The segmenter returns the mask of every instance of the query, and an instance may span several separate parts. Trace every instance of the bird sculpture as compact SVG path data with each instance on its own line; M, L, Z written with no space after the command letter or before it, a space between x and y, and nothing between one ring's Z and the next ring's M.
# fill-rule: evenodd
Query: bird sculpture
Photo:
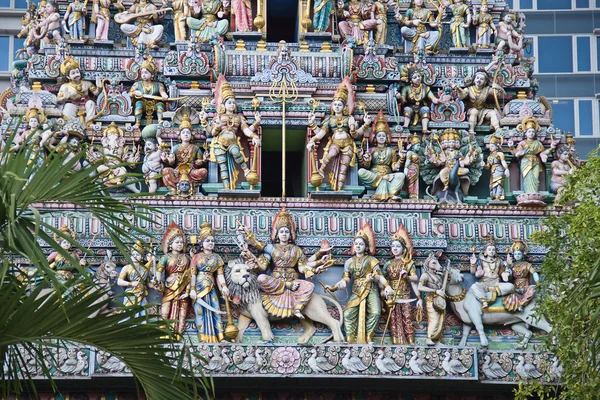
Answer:
M412 350L411 357L409 361L409 367L414 374L424 375L432 372L438 367L429 363L429 361L423 358L418 358L418 354L416 350Z
M317 356L317 351L314 347L311 351L311 355L308 360L308 364L314 372L319 373L323 373L335 369L336 365L331 364L326 357L321 356Z
M361 372L369 368L369 366L364 364L362 360L358 357L350 355L350 349L344 349L344 356L342 360L342 364L344 368L348 371L353 372Z
M261 348L257 348L254 352L250 351L247 356L242 359L240 363L236 363L236 367L243 371L248 372L254 372L258 370L262 366L266 363L263 355L264 350ZM236 358L241 358L234 355L234 363L236 362Z
M116 357L108 353L100 350L97 354L97 360L99 365L104 371L113 373L118 372L122 372L126 369L126 365Z
M536 366L526 361L524 356L520 355L517 358L519 362L515 368L516 373L524 380L536 379L541 378L543 374L536 368Z
M561 380L563 371L563 367L560 363L557 357L553 357L553 362L548 368L548 373L551 381L559 382Z
M215 348L213 352L213 356L204 367L204 368L209 370L213 372L219 372L225 369L229 364L231 360L227 356L225 352L220 350L219 348Z
M380 372L385 374L398 372L402 368L390 357L385 357L383 349L378 351L378 356L375 361L376 366Z
M484 357L484 362L482 366L482 370L485 375L488 379L500 379L506 377L508 374L498 362L492 361L491 355L487 354Z
M449 351L445 351L444 355L445 355L444 359L442 362L442 368L446 371L448 375L459 375L467 373L470 370L464 366L460 360L456 359L451 359L451 355Z

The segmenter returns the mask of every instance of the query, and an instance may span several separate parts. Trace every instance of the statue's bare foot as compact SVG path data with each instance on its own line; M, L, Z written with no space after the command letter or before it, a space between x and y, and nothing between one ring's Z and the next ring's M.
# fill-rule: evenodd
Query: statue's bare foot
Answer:
M300 310L296 310L295 309L294 314L298 319L305 319L304 315L302 314Z
M318 172L321 177L325 178L325 174L323 170L319 169Z
M401 197L396 195L395 195L391 197L391 200L394 201L401 201Z
M243 171L244 173L245 178L251 171L250 169L244 169Z
M435 346L435 342L434 342L430 339L428 338L426 341L427 346Z

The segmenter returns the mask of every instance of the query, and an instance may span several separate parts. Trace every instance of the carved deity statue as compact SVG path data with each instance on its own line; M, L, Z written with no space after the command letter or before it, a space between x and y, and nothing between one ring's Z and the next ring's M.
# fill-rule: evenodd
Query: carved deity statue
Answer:
M185 320L190 306L190 298L192 273L191 260L187 253L187 243L185 234L173 220L165 231L162 241L162 250L164 255L159 262L157 268L156 281L160 283L162 291L161 310L162 318L174 321L172 327L175 332L182 334L185 330L186 324Z
M131 264L126 265L122 268L117 281L117 285L124 288L125 296L123 299L124 306L137 305L143 305L147 304L148 288L150 286L154 287L151 282L154 278L152 275L151 268L153 264L153 258L147 260L148 250L144 248L142 242L138 241L132 247L130 252Z
M472 20L471 10L468 5L465 4L464 0L454 0L454 4L452 4L447 0L443 0L442 3L445 7L450 7L452 11L452 19L450 23L450 32L452 36L452 40L454 48L467 48L470 44L469 30Z
M130 96L136 99L134 109L136 123L135 125L138 129L141 124L142 118L145 114L146 120L146 124L152 124L153 114L156 113L159 125L162 122L165 106L164 102L168 100L168 95L163 84L155 80L155 75L157 68L152 56L143 61L140 67L139 72L141 80L133 84L129 91Z
M314 32L325 32L329 28L331 20L331 15L334 11L334 0L315 0L313 7L313 21L312 21Z
M429 53L434 52L441 38L441 22L435 18L432 12L425 7L424 0L413 0L411 7L408 8L404 16L396 13L395 17L401 27L400 33L405 40L405 44L404 49L405 53L421 51Z
M559 201L566 187L568 178L572 174L580 167L580 161L574 157L575 147L575 141L569 132L566 138L566 143L558 146L556 153L557 157L551 164L552 172L550 187L550 192L556 194L555 201Z
M465 79L468 86L464 89L452 82L451 84L452 88L457 90L461 100L466 99L467 106L469 107L468 112L469 132L474 135L476 126L480 126L487 122L493 130L499 129L501 116L499 111L493 105L489 104L489 100L494 98L497 93L504 94L504 89L494 82L490 84L491 79L488 73L484 70L477 71L472 79Z
M325 119L320 127L316 124L314 113L310 113L308 117L309 128L315 133L307 145L307 150L312 151L317 141L321 140L331 131L331 136L325 148L318 172L324 178L326 168L333 163L329 177L332 190L343 190L350 167L356 166L357 150L355 140L361 138L367 131L371 123L371 119L368 115L364 115L364 124L357 130L357 123L352 114L355 106L353 89L347 76L338 88L331 104L331 115Z
M60 39L62 39L62 32L60 20L61 20L57 5L52 1L47 1L43 8L43 12L39 21L33 28L32 34L34 38L43 42L46 47L52 43L59 43Z
M496 35L497 52L502 52L505 54L514 54L519 56L522 55L523 49L523 35L518 32L515 28L515 17L513 13L506 13L498 25Z
M444 299L446 295L444 289L444 273L443 268L435 254L431 253L423 264L423 271L419 279L418 289L420 293L425 294L425 305L427 312L427 339L426 344L429 346L434 346L442 341L442 335L446 313L446 307L441 307L436 300L438 297Z
M57 103L64 103L63 110L63 114L68 120L75 121L88 122L93 121L96 113L96 106L93 98L102 92L102 83L97 81L96 85L91 82L83 80L80 65L73 57L69 56L62 63L60 67L60 71L67 79L67 83L62 84L57 95Z
M187 24L193 32L191 33L197 36L201 42L208 42L212 39L223 38L229 27L229 22L226 18L228 12L229 0L197 0L191 3L191 12L194 17L187 17Z
M187 41L188 35L187 18L191 16L191 12L190 7L188 0L172 0L171 7L173 9L173 13L174 33L176 42L181 41Z
M522 311L525 306L531 302L536 293L536 285L539 280L539 275L530 263L523 259L528 252L528 245L518 238L511 246L510 250L514 258L507 258L509 276L513 277L514 287L515 291L504 298L504 304L506 309L511 312Z
M247 32L252 31L253 22L252 13L252 5L251 0L231 0L231 11L234 17L235 21L235 28L237 32Z
M201 244L201 251L192 258L191 265L191 285L190 298L192 299L198 333L199 342L217 343L225 339L223 325L220 314L219 296L217 290L217 285L222 297L229 297L229 291L223 274L224 262L222 258L214 252L215 242L215 233L209 222L203 222L196 240Z
M75 278L73 272L77 270L77 265L73 265L70 260L65 257L57 251L53 251L48 257L47 259L50 264L49 267L55 271L55 275L59 282L65 283ZM62 249L70 255L79 266L84 267L87 265L85 258L80 259L78 251L72 248L72 244L68 239L75 240L76 236L74 231L65 225L58 229L64 236L55 235L55 241L58 242Z
M392 259L384 265L383 272L390 285L395 292L391 306L389 320L389 325L393 344L399 344L403 345L414 344L414 314L411 302L416 299L411 299L411 287L416 297L417 303L417 307L422 309L423 305L418 287L418 278L412 257L412 242L403 224L392 237L391 246Z
M133 46L137 47L142 44L147 48L157 48L163 34L164 26L160 24L164 11L159 10L156 6L147 0L135 0L128 10L115 15L115 22L121 24L120 29L130 40ZM125 23L133 21L133 23Z
M347 2L341 1L337 1L338 14L340 19L338 26L339 31L342 37L347 40L351 38L358 45L366 44L369 39L369 32L375 30L378 24L375 18L375 11L370 3L358 0L350 0Z
M215 91L215 97L217 108L217 114L209 124L207 120L207 115L203 110L200 114L200 121L208 136L213 136L210 146L210 161L218 164L220 177L225 189L235 189L238 175L235 164L240 166L246 177L250 172L240 141L241 134L251 138L253 146L261 146L261 141L257 132L260 126L261 117L258 112L254 114L255 121L250 126L243 114L238 113L237 106L233 91L223 75L219 75Z
M371 198L383 201L390 200L400 200L399 194L405 179L405 173L399 172L401 167L398 159L398 155L390 145L391 139L391 135L387 121L384 116L381 110L375 119L375 128L368 139L371 144L364 152L360 147L358 156L360 168L358 172L359 177L364 184L375 189L375 193Z
M400 168L403 169L407 185L408 197L411 199L419 199L419 175L421 159L418 151L421 146L421 139L416 133L409 136L407 140L407 146L404 150L401 137L398 142Z
M206 162L204 158L204 152L201 146L192 143L192 127L190 119L188 115L184 115L179 128L179 135L180 143L174 146L169 153L161 152L161 159L165 166L162 172L163 176L163 181L169 190L168 195L178 195L183 197L187 197L195 192L196 185L202 181L207 176L207 169L202 167Z
M505 296L514 292L514 284L507 282L511 273L509 267L512 263L512 258L508 253L506 263L498 256L496 245L494 239L490 237L486 241L486 247L484 252L480 253L478 257L473 253L470 258L470 272L480 280L472 285L470 289L482 305L482 309L488 308L490 304L494 302L498 296Z
M421 122L423 135L429 133L428 125L430 118L430 103L437 104L441 101L433 94L430 88L422 82L423 78L422 71L416 67L412 67L408 69L407 79L409 84L402 87L396 95L399 103L405 107L402 110L404 117L403 128L408 129L410 125L416 125Z
M482 0L480 9L479 13L475 13L473 17L473 24L477 26L477 48L491 48L491 35L496 32L496 27L493 21L493 16L489 12L487 0Z
M113 5L122 13L125 9L122 3L122 0L118 0L114 2L110 0L93 0L91 22L96 24L95 39L101 41L107 41L111 17L110 7Z
M63 19L70 35L71 39L79 40L82 39L85 31L85 17L87 14L87 9L85 4L80 2L80 0L73 0L67 7L66 11L64 15Z
M552 141L550 148L545 149L543 144L536 138L540 128L538 121L533 117L525 117L517 128L518 131L524 132L525 138L514 149L512 139L508 143L511 153L520 160L519 164L521 173L522 191L527 194L539 192L541 165L542 162L546 162L549 154L555 149L558 141Z
M354 239L352 249L353 257L346 261L342 279L332 287L327 288L331 290L344 290L352 278L353 279L352 294L345 308L344 317L347 340L350 344L362 344L373 343L374 334L382 311L382 306L379 290L385 298L393 298L395 293L383 275L378 261L373 255L375 251L375 237L371 226L367 223L359 230Z
M164 148L166 143L161 142L157 125L151 124L153 125L146 126L142 131L142 138L144 141L144 154L142 166L142 170L147 186L148 184L148 193L155 193L158 188L158 183L163 171L163 158L168 158Z
M22 120L26 123L26 128L17 132L10 148L14 152L24 146L30 147L33 151L37 147L39 147L45 127L44 127L47 120L43 109L35 107L30 107L27 111Z
M505 178L510 176L508 166L501 148L502 144L502 137L492 135L489 146L490 153L489 154L484 168L490 170L490 182L489 186L490 190L490 196L491 200L505 200L504 182Z

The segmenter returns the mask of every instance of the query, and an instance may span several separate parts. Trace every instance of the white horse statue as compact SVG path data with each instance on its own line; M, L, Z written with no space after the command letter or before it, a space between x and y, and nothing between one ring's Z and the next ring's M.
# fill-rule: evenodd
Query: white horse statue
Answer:
M483 348L488 347L488 341L484 331L484 325L491 325L510 326L512 330L519 334L524 334L524 339L516 345L518 349L526 349L533 332L529 331L530 326L540 329L546 332L550 332L552 328L549 323L543 316L539 317L534 314L534 310L536 305L536 297L519 312L483 312L481 303L470 289L463 287L463 275L457 268L451 268L449 274L450 280L446 289L446 299L449 301L454 312L463 323L463 331L462 338L459 345L464 347L473 324L480 336L480 342Z

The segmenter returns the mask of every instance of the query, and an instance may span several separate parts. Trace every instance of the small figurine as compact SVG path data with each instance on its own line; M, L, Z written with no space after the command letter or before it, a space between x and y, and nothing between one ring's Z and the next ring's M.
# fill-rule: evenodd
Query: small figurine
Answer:
M580 164L578 160L572 159L572 153L574 150L575 141L569 133L565 144L558 146L556 153L558 158L553 161L551 165L552 171L550 186L550 191L556 195L555 202L560 201L567 184L568 177L576 171Z
M406 150L403 149L401 137L398 141L400 166L404 166L404 174L407 181L407 185L408 197L411 199L419 199L419 174L421 159L418 152L421 145L421 139L416 133L408 137L408 144Z
M66 283L74 278L73 271L77 269L69 260L57 251L53 251L48 257L47 260L51 269L55 270L58 281L62 283ZM77 250L72 250L72 243L66 238L55 234L54 240L58 242L62 249L68 253L81 267L85 267L87 264L85 258L81 259L80 258ZM74 241L76 237L75 232L65 225L58 229L64 235Z
M234 16L235 20L235 26L236 32L247 32L252 31L253 22L252 13L252 7L251 0L231 0L231 11Z
M52 43L59 43L60 39L62 39L62 32L60 20L60 15L57 6L53 1L49 0L46 3L43 9L43 15L39 22L33 27L33 35L35 39L42 40L46 47Z
M197 0L190 4L192 8L190 13L194 16L203 16L199 19L192 17L187 17L187 25L192 30L192 34L198 37L201 42L208 42L214 38L223 38L229 27L229 22L226 18L228 12L229 0Z
M496 27L493 21L493 17L488 11L488 7L487 0L482 0L480 10L480 12L475 14L473 18L473 24L477 26L477 48L491 48L491 35L496 32Z
M456 48L465 48L469 47L469 28L472 20L471 12L468 5L464 4L464 0L455 0L453 5L447 0L443 0L442 3L445 7L451 7L453 15L450 25L450 29L452 37L453 46Z
M132 263L127 265L122 268L117 281L117 285L124 288L125 295L123 298L123 306L139 305L143 305L147 304L148 288L153 278L151 270L153 259L146 260L147 251L144 247L141 241L137 241L131 248L130 256Z
M215 91L215 98L217 106L217 114L208 125L206 112L200 111L200 121L208 136L212 136L213 140L210 144L210 161L218 164L221 181L226 189L235 190L238 174L234 164L239 164L246 177L250 172L247 163L247 159L243 152L238 132L242 133L247 137L251 138L253 146L261 146L261 140L257 132L260 126L261 118L259 113L255 112L255 121L250 126L243 114L238 113L236 101L233 91L223 75L219 75Z
M344 268L343 278L332 287L327 287L328 290L344 290L353 277L352 293L344 312L344 317L347 340L350 344L370 344L374 342L374 334L381 314L382 306L379 290L382 290L382 295L386 298L393 298L395 293L384 276L379 266L379 261L370 254L375 254L375 240L374 233L370 225L366 223L355 236L352 248L353 257L346 261Z
M404 183L405 175L403 172L398 172L400 169L400 164L398 160L398 154L390 147L391 135L387 121L384 116L381 110L375 119L375 128L368 139L372 145L371 147L367 146L367 150L363 155L362 147L358 154L359 164L363 167L358 170L359 177L364 184L377 190L370 198L383 201L390 200L400 200L399 193Z
M201 252L195 255L191 262L191 286L190 297L194 303L194 309L199 341L206 343L217 343L225 340L223 324L221 320L219 298L216 290L218 285L221 296L225 297L229 296L229 291L223 274L224 262L222 258L214 252L215 242L215 233L210 224L206 221L201 225L197 240L201 245Z
M159 23L166 10L157 9L156 6L147 0L135 0L129 10L116 14L114 18L116 23L121 25L120 29L130 40L133 46L137 47L143 45L148 48L157 48L159 42L163 36L164 26ZM135 20L133 24L126 23Z
M114 3L110 0L94 0L92 10L91 22L96 24L95 36L95 40L102 41L107 41L111 17L110 8L112 4L122 13L125 9L121 0L116 0Z
M510 247L514 260L507 258L508 267L510 267L510 275L513 277L515 292L508 295L504 298L504 304L507 311L512 312L523 311L523 308L532 301L536 293L536 285L539 280L539 274L535 271L530 263L524 260L524 256L528 253L528 246L520 239L516 239Z
M357 150L354 140L362 138L371 124L371 118L365 114L362 126L357 129L357 123L352 114L355 106L353 89L347 76L339 86L331 104L331 115L324 120L321 127L316 124L314 113L310 113L308 117L309 128L315 133L307 145L307 150L312 151L317 141L322 140L327 133L331 132L331 136L325 148L318 172L324 178L326 169L332 161L334 165L329 175L329 179L332 190L337 191L342 190L345 184L349 168L355 166Z
M442 342L442 335L446 312L445 302L440 302L436 300L440 299L445 300L446 295L445 290L443 268L435 254L431 253L423 264L423 271L419 280L418 289L420 293L425 293L425 304L427 312L427 319L428 323L427 330L427 338L426 345L433 346ZM439 306L444 304L444 307Z
M422 133L426 134L430 133L428 126L430 115L429 103L437 104L441 101L434 95L429 86L425 85L422 81L422 70L416 67L409 67L407 78L411 84L402 87L396 96L400 105L404 105L403 111L404 117L403 128L408 131L409 125L416 125L421 121L422 129Z
M412 257L412 242L404 226L402 224L397 231L392 237L391 246L391 252L394 258L386 263L383 268L383 272L395 293L388 318L391 334L393 344L410 345L414 344L414 329L413 325L414 317L413 307L411 305L412 301L417 300L417 307L422 309L423 305L418 287L418 278ZM411 286L416 298L411 300Z
M172 0L173 17L174 29L175 41L178 42L183 41L187 41L188 37L187 18L191 16L190 6L187 0Z
M313 7L313 21L312 21L314 32L326 32L329 28L331 21L331 15L334 11L334 0L315 0Z
M338 13L340 20L338 27L340 34L345 40L352 39L358 46L367 43L369 36L369 31L373 31L378 24L375 18L374 11L371 4L358 0L350 0L346 2L339 0L337 2Z
M374 31L374 40L376 44L381 45L385 45L387 37L387 13L388 5L387 1L374 0L371 6L374 17L376 24Z
M68 5L65 13L63 18L64 24L68 27L65 31L71 35L71 39L80 40L82 39L84 34L85 28L85 16L87 13L87 9L86 4L80 2L80 0L72 0L72 2Z
M496 42L498 45L496 51L497 53L502 52L505 54L513 54L521 56L523 51L523 37L514 27L515 17L513 13L506 13L500 22L499 22L496 34Z
M64 103L63 110L63 114L69 121L92 122L96 113L96 106L93 98L102 92L102 85L100 81L95 85L91 82L83 80L80 65L73 57L69 56L62 63L60 67L61 74L67 78L67 83L62 84L57 95L57 103ZM80 108L83 104L85 110L84 117L80 112Z
M134 83L129 91L130 96L136 99L134 109L136 123L135 127L139 129L142 119L144 113L146 117L146 123L151 125L154 112L156 112L159 125L162 122L165 106L164 102L168 100L168 95L163 84L154 80L154 76L156 72L156 64L151 56L144 60L140 66L139 73L141 80Z
M411 5L403 16L396 12L395 17L401 27L400 33L405 40L404 52L407 53L422 51L430 54L434 52L441 38L441 20L434 18L433 13L424 6L424 0L413 0Z
M202 181L207 176L207 169L202 167L205 163L203 149L199 145L191 143L192 137L192 127L189 115L184 115L179 128L179 135L180 143L174 146L169 153L161 153L161 160L165 166L162 172L163 176L163 181L169 190L168 196L178 195L185 197L194 193L196 185ZM183 182L187 182L183 191L180 184ZM192 188L187 188L188 184Z
M161 314L164 319L174 320L172 327L174 331L181 335L185 331L186 325L185 319L190 307L191 277L192 273L190 264L191 260L187 254L187 243L185 234L179 226L173 220L165 231L162 241L162 250L164 254L157 267L156 281L164 285L161 303Z
M490 196L491 200L505 200L504 181L505 177L509 177L510 173L505 158L504 154L501 149L503 138L492 134L489 146L490 151L484 168L490 170Z
M144 147L144 156L142 165L142 169L149 193L155 193L158 188L158 183L163 171L163 163L162 159L167 157L167 155L164 151L164 144L160 140L159 130L157 125L153 124L145 127L142 131L142 138L145 142Z

